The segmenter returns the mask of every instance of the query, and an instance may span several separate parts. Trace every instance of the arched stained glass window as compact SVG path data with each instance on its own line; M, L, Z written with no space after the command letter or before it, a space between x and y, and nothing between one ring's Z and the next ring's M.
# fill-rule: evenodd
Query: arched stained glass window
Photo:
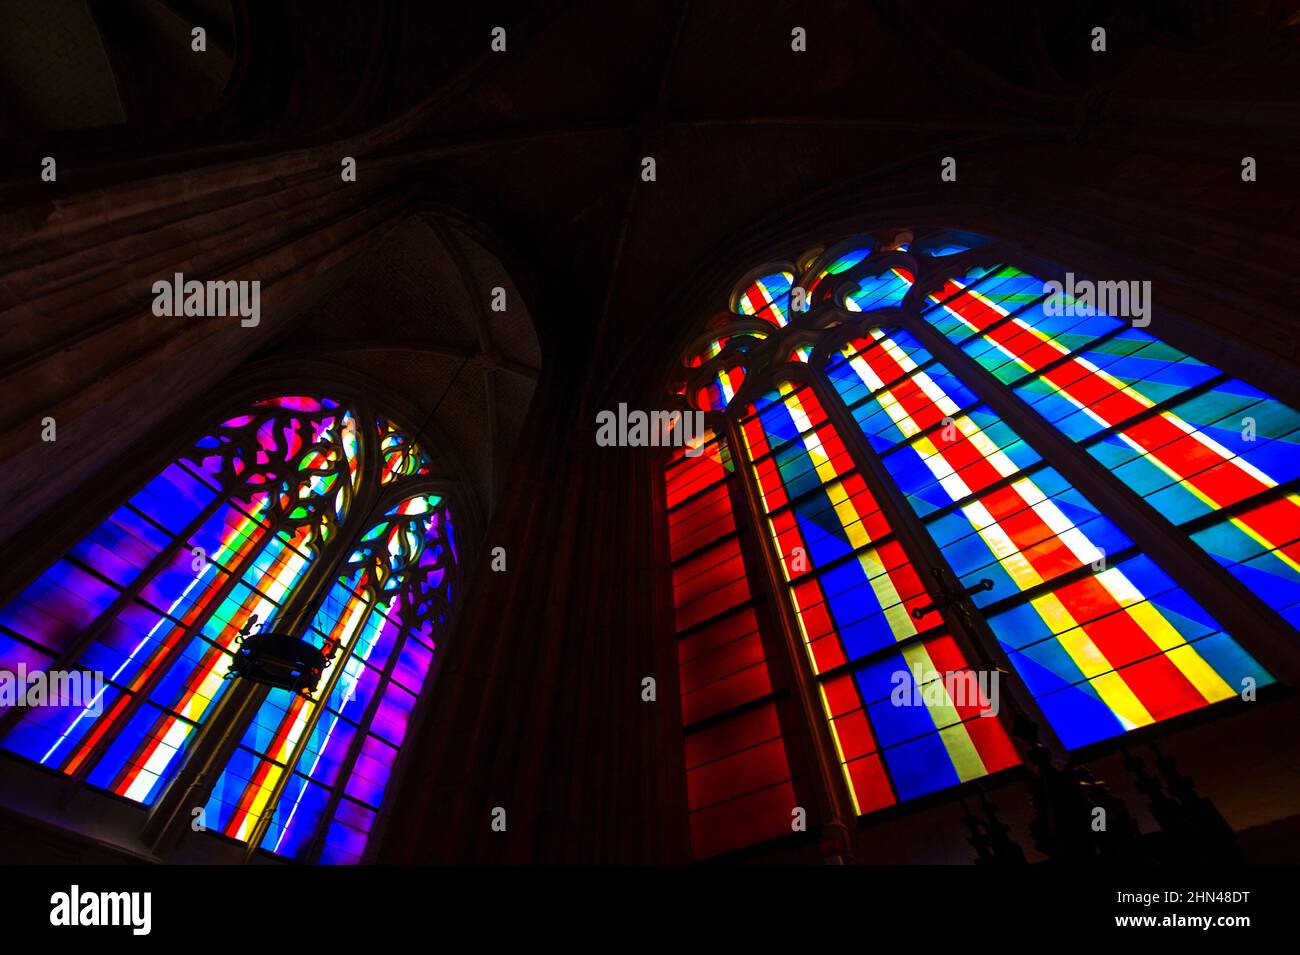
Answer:
M364 408L323 397L287 396L255 402L210 430L0 610L0 666L7 669L96 671L104 676L103 691L86 705L14 709L0 726L3 749L118 796L188 820L198 806L206 829L278 855L314 861L359 861L451 608L458 559L451 517L427 455L406 431ZM316 690L307 695L226 678L239 636L256 618L256 627L305 639L333 655Z
M1009 730L1014 716L1033 724L1057 752L1073 752L1212 705L1232 706L1244 689L1275 682L1247 648L1253 636L1218 619L1247 604L1287 639L1300 621L1300 413L1124 320L1046 294L1057 273L1023 266L1003 247L971 233L944 231L881 242L863 236L755 270L737 284L729 313L713 319L682 357L683 397L711 426L699 457L676 452L665 473L693 847L699 858L787 835L797 809L815 823L861 815L997 774L1022 762L1023 744ZM1213 563L1146 547L1152 533L1195 543ZM997 715L987 674L1005 675Z

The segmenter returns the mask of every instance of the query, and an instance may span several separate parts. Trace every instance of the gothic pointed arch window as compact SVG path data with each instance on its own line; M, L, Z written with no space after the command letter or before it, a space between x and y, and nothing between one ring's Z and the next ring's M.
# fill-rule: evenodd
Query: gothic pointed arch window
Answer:
M1026 735L1035 733L1059 754L1086 754L1194 711L1237 706L1276 679L1258 658L1300 647L1300 413L1254 386L1082 298L1048 292L1066 273L978 235L949 230L860 236L752 270L685 351L673 392L709 424L702 446L673 453L664 473L692 841L696 858L734 850L821 824L854 819L996 776L1023 762Z
M447 491L415 436L365 405L320 395L290 395L252 401L211 428L0 609L0 666L9 671L98 673L103 687L77 704L11 709L0 724L2 750L69 777L73 785L109 793L150 809L145 842L157 845L170 829L204 828L255 850L306 861L359 862L384 801L412 713L426 683L456 595L458 553ZM242 632L257 628L293 635L331 657L317 688L300 692L228 678Z

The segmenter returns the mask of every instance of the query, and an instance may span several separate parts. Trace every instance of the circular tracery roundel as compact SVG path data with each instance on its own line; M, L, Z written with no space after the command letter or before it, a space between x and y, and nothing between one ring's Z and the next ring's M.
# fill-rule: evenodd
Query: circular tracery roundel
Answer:
M730 309L707 322L707 330L692 340L683 357L686 379L685 396L692 407L704 411L724 411L747 381L784 363L806 364L827 330L852 322L854 314L901 306L910 292L954 271L954 261L945 261L951 256L962 256L956 265L965 266L980 255L971 251L989 242L984 238L947 229L913 242L909 231L895 231L886 239L857 236L803 253L795 263L775 261L755 269L742 278L729 297Z

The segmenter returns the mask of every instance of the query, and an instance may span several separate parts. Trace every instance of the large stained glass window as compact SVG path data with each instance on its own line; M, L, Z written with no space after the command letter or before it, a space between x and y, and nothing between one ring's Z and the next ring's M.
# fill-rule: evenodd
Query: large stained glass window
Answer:
M694 847L699 858L788 833L798 765L817 763L799 749L803 738L839 771L820 774L827 804L859 816L991 777L1023 762L1011 717L1030 721L1063 756L1210 706L1228 706L1275 680L1249 649L1253 636L1219 618L1232 603L1252 602L1283 638L1300 641L1300 414L1266 393L1162 341L1154 325L1106 314L1072 298L1049 300L1049 279L979 235L944 231L857 238L753 270L684 355L677 392L712 428L704 457L677 456L665 466ZM1153 556L1135 541L1136 525L1183 537L1218 564ZM697 781L712 775L731 787L703 806ZM1133 491L1128 500L1091 492L1108 481ZM808 726L798 726L799 707L778 705L803 693ZM731 702L733 715L718 717L714 700ZM999 670L1000 707L988 683Z
M450 613L457 557L449 506L430 479L431 461L409 433L370 411L322 397L288 396L254 402L211 429L0 610L0 667L102 673L102 692L80 707L49 706L9 711L0 725L2 749L149 808L171 801L211 831L277 855L322 862L358 862L385 795L413 708L430 672L437 641ZM315 692L306 695L226 678L241 632L254 626L304 637L333 656ZM192 764L228 752L214 781Z

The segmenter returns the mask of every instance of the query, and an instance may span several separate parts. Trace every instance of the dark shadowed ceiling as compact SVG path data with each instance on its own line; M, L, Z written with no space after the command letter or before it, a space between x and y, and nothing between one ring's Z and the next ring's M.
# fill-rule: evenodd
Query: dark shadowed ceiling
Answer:
M5 389L17 396L3 422L9 493L39 508L66 489L68 461L22 443L41 407L65 408L82 457L126 446L244 363L317 356L381 380L425 411L447 392L437 419L490 511L538 374L569 381L575 403L632 399L655 387L673 350L751 265L848 232L929 219L1001 232L1046 252L1115 253L1206 279L1170 289L1165 301L1208 327L1231 330L1270 362L1299 363L1294 311L1300 141L1300 21L1295 0L969 3L892 0L441 3L207 0L17 0L0 8L0 317L23 330L6 339ZM122 332L139 284L162 268L165 249L210 237L222 268L314 265L290 294L271 295L265 336L214 333L198 343L140 321ZM39 192L32 172L47 154L61 158L59 184ZM517 303L506 317L485 311L486 291L502 285ZM81 329L121 335L97 365ZM325 253L307 240L333 240L364 221L364 237ZM1259 159L1260 180L1244 190L1237 172L1243 154ZM358 183L339 184L340 157L358 158ZM958 157L959 182L939 183L939 160ZM208 53L189 50L194 24L209 29ZM1233 302L1245 293L1262 303L1245 322ZM1106 53L1090 49L1095 26L1107 29ZM506 52L490 50L493 27L506 29ZM642 158L656 159L656 181L641 181ZM807 52L790 49L793 29L806 30Z

